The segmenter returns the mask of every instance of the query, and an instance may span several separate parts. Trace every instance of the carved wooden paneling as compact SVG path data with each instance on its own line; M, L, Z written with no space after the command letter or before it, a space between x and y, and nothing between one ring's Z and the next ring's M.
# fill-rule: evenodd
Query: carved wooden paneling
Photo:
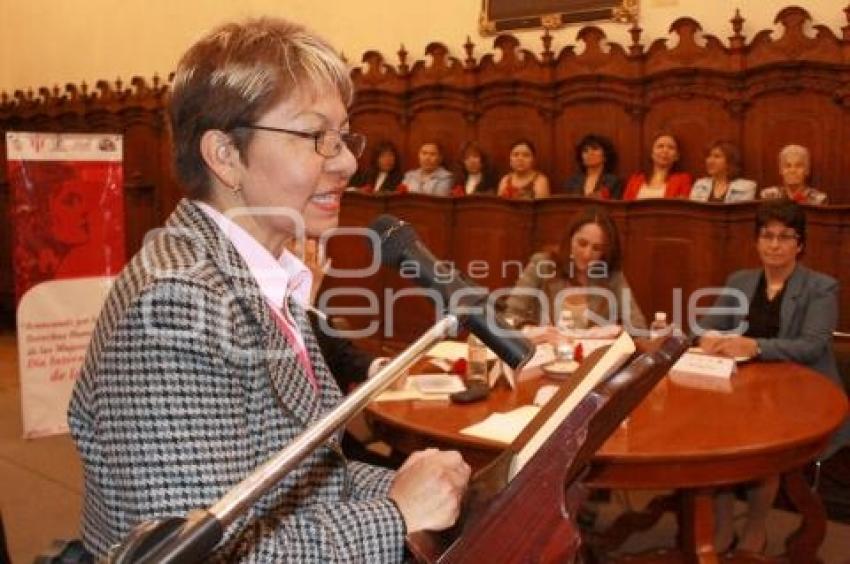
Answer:
M375 268L371 245L364 235L341 232L327 241L327 255L332 258L332 267L335 271L324 278L322 291L333 289L333 293L325 296L329 308L323 309L336 316L334 309L353 308L365 308L370 306L370 301L362 295L369 292L376 296L382 295L387 272L377 264L378 271L372 275L363 277L361 273ZM366 227L377 217L385 212L388 196L368 197L358 194L349 194L344 198L340 218L340 226ZM374 320L378 323L379 330L383 333L383 318L347 314L339 313L348 320L350 329L363 330ZM355 287L355 291L348 290Z
M807 11L794 5L780 10L774 21L781 24L784 31L779 37L775 37L772 30L764 30L756 34L751 44L748 59L751 66L766 65L772 63L780 63L792 60L802 60L829 63L846 63L846 56L842 51L841 42L828 27L821 25L814 25L815 38L810 38L805 31L806 24L811 22L811 17Z
M789 107L787 96L779 93L757 98L747 112L743 147L745 162L754 177L762 179L762 186L770 186L779 182L778 152L785 144L794 143L807 147L812 155L812 186L826 188L832 196L839 196L830 187L847 185L847 148L841 143L843 131L842 123L847 121L847 110L840 108L824 97L810 91L797 89L793 108ZM845 189L843 196L846 202L847 194Z
M726 49L718 39L711 35L701 36L702 26L692 18L686 17L677 20L671 24L669 32L676 34L678 39L674 47L668 47L669 39L656 39L648 49L645 67L645 72L649 74L658 73L674 69L692 69L711 70L721 72L728 71L728 53Z
M457 200L454 214L452 258L463 273L476 274L470 278L477 284L492 289L503 287L506 280L513 280L518 276L528 257L532 251L533 207L527 203L507 209L497 197L484 195ZM487 262L485 269L481 261Z
M578 55L574 46L570 45L564 47L558 55L555 63L554 80L563 81L590 75L604 75L627 79L640 78L640 65L634 60L629 58L627 50L615 43L605 44L606 36L602 30L594 26L588 26L579 31L576 38L578 42L583 43L584 48Z

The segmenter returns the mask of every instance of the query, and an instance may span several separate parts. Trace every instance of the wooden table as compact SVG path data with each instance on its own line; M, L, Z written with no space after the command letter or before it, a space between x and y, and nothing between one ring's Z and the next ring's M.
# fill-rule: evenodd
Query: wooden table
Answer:
M829 435L847 414L846 395L822 375L793 363L753 363L742 365L723 391L683 385L666 376L596 454L586 481L590 487L628 489L679 489L682 497L679 548L687 561L718 562L713 543L713 490L719 486L755 480L769 475L782 474L785 491L804 518L801 527L787 542L787 555L792 562L812 562L825 534L826 518L821 502L809 489L800 470L825 447ZM404 453L430 446L460 449L472 467L480 468L502 450L503 444L459 434L461 429L485 418L491 412L508 410L531 403L536 389L552 382L543 377L520 384L516 390L495 389L486 402L466 405L427 401L373 402L366 415L382 438Z

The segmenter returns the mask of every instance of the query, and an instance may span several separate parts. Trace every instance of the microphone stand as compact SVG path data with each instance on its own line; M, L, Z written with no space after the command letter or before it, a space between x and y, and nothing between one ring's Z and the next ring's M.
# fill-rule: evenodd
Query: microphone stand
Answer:
M433 346L457 330L459 322L456 316L451 314L442 318L424 334L359 387L319 421L305 430L275 456L263 464L207 509L195 509L185 517L172 517L144 522L136 526L122 543L111 549L106 561L112 564L185 563L201 562L220 541L224 531L241 514L292 470L305 458L391 384Z

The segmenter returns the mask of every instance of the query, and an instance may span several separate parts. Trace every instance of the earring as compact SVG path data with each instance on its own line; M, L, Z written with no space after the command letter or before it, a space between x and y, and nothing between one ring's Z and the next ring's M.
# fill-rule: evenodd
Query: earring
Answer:
M241 198L242 186L238 183L237 183L230 187L230 190L233 196L237 198Z

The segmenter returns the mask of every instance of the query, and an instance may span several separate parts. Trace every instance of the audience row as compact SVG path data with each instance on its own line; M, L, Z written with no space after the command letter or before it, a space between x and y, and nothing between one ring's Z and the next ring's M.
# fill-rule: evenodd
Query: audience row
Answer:
M645 168L632 174L624 185L614 172L618 157L612 143L605 137L591 134L582 138L575 148L575 160L580 172L565 180L559 193L581 197L631 200L657 198L688 198L695 201L712 202L736 202L760 199L786 198L799 203L827 204L827 193L807 185L811 167L809 149L799 145L786 145L778 154L778 165L782 184L758 190L755 182L742 177L741 154L735 145L727 141L715 141L708 149L705 159L706 175L693 182L690 174L681 170L679 143L672 134L663 131L654 137ZM495 193L508 199L532 199L548 197L553 193L548 177L536 168L536 148L530 140L522 139L510 146L510 171L498 180L483 150L474 141L464 145L457 170L453 173L443 167L443 153L437 142L424 142L418 152L419 167L402 174L399 153L392 144L385 142L377 147L372 165L352 178L351 186L366 192L407 192L446 196L460 196L478 193Z

